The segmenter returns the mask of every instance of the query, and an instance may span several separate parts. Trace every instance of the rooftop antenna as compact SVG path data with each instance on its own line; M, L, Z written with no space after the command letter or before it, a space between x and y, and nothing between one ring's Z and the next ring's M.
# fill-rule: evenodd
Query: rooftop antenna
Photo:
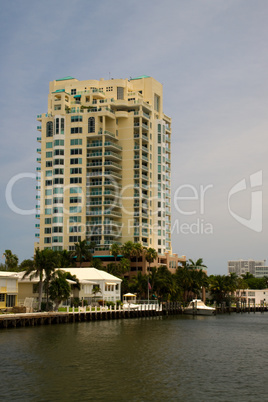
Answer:
M110 81L110 77L111 73L109 71L109 79Z

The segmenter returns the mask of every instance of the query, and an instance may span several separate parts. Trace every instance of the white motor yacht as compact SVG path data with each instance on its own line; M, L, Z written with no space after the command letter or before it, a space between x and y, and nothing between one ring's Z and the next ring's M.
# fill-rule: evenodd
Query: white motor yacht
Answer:
M193 299L185 309L184 307L184 312L185 314L200 315L212 315L216 314L216 309L212 307L206 306L204 302L202 300L198 299Z

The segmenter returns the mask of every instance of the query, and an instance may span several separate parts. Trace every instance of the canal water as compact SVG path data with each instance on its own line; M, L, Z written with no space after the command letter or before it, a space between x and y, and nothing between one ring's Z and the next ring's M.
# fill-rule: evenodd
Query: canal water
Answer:
M180 401L184 402L219 401L268 401L268 378L267 369L268 347L268 313L234 314L228 315L218 315L214 317L196 317L186 316L161 317L92 322L0 330L0 337L0 395L1 401Z

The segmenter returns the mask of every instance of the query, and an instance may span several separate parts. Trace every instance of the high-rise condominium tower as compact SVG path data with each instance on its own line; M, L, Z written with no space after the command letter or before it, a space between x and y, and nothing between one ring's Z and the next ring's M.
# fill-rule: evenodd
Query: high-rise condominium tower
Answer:
M171 119L163 113L163 96L162 85L151 77L143 76L132 79L88 80L80 81L70 76L50 82L47 113L36 116L40 124L37 128L42 133L38 140L42 145L37 151L41 156L36 160L41 164L37 168L40 212L37 216L41 222L35 226L41 230L36 236L39 240L35 247L59 250L63 249L72 250L75 242L85 239L96 243L99 249L107 249L113 243L124 243L129 240L157 250L159 254L171 253L171 227L170 182L171 167L170 163Z

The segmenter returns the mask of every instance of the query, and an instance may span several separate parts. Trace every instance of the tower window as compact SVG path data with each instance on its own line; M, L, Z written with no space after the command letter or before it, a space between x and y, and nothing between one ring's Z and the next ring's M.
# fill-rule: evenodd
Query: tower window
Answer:
M88 120L88 133L94 133L95 131L95 119L94 117L90 117Z
M124 98L124 87L117 87L117 98L118 100L121 99L123 100Z
M47 122L46 127L46 136L48 137L52 137L53 135L53 122L49 121L51 122Z
M160 98L156 93L154 96L154 110L158 112L159 112L160 108Z
M64 134L64 118L61 118L61 134Z

